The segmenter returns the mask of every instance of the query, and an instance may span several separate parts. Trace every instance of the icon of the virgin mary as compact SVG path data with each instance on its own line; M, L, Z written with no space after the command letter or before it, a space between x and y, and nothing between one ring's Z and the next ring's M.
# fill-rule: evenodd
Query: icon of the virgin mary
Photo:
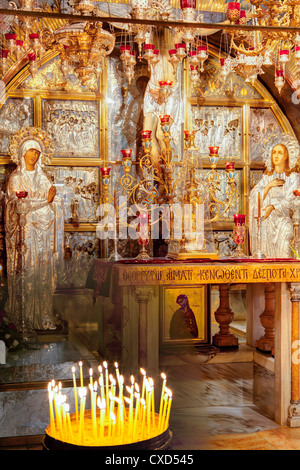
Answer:
M63 257L64 217L62 200L56 193L56 189L48 179L42 167L49 162L53 151L49 140L45 132L40 129L32 128L25 128L20 131L13 138L10 145L10 154L17 167L9 179L5 199L5 230L7 255L8 297L6 308L9 318L17 327L20 331L47 330L53 330L57 328L55 316L53 312L53 294L56 282L55 264Z

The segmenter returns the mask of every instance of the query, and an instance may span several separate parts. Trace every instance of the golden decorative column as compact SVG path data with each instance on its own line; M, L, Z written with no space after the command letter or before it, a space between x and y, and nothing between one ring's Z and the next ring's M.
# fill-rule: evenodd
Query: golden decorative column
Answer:
M139 330L138 347L138 359L140 367L147 368L147 323L148 325L147 318L147 306L148 302L153 294L153 287L135 287L135 292L139 305L139 325L138 332Z
M213 344L219 347L238 347L238 338L234 334L230 333L230 324L234 318L234 314L231 309L229 303L229 296L230 284L220 284L219 287L220 304L218 308L215 313L215 318L219 325L220 329L218 333L213 336Z
M265 330L264 335L260 339L256 341L256 348L264 352L274 352L275 328L275 287L273 283L269 283L265 285L265 309L259 318L260 318L261 323Z
M289 409L288 425L291 427L300 427L300 386L299 382L300 372L300 350L299 327L299 316L300 308L299 310L300 292L300 284L291 284L290 290L291 294L292 309L291 328L291 397Z

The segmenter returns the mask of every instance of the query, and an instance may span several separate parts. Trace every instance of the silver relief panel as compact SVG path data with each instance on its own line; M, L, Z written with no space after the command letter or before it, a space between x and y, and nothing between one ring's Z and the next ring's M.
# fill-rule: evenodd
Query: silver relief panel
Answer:
M86 101L64 100L42 100L42 126L53 140L56 156L69 157L97 158L99 155L99 123L98 102Z
M229 160L242 160L241 125L241 108L209 107L204 107L192 106L191 110L192 116L192 130L195 130L195 142L200 152L201 156L208 158L209 154L209 146L219 146L219 152L220 160L224 159Z
M251 108L250 113L250 149L251 161L263 161L264 144L267 140L272 134L276 134L282 132L282 130L275 118L271 110L269 109Z
M8 155L9 150L9 146L10 140L16 132L25 127L33 126L33 101L31 98L29 99L8 98L6 102L0 110L0 154Z
M99 182L98 169L93 167L49 167L44 170L52 183L56 185L57 192L62 198L64 203L65 223L73 223L96 222L97 218L96 213L99 201Z

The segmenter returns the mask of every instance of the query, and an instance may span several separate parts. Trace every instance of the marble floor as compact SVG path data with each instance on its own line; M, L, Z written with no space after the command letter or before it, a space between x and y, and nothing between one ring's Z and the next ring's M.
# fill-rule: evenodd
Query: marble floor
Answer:
M173 357L171 361L166 357L162 359L161 369L166 373L169 387L173 392L172 412L170 418L170 428L173 434L171 450L239 450L300 449L300 430L277 425L273 420L253 404L253 363L250 359L253 355L253 351L245 346L245 339L241 335L239 349L227 355L228 361L226 363L226 352L217 356L220 362L216 362L216 357L209 356L205 357L197 352L178 357ZM29 375L24 375L24 358L17 356L9 367L1 367L0 374L2 384L13 380L21 374L24 380L38 370L38 381L42 377L51 380L53 372L63 375L66 371L61 365L62 357L69 372L71 364L83 355L90 363L97 362L95 357L82 346L78 346L74 338L68 345L62 339L56 344L41 349L42 361L37 368L33 365L39 363L37 351L27 352L26 362L31 361L31 369L25 369ZM40 450L47 415L37 423L37 417L30 415L28 419L34 421L21 442L5 438L0 439L0 449L19 449ZM0 411L0 427L5 425L4 407L8 407L8 400L4 401ZM159 375L153 378L156 383L160 380ZM38 395L41 391L31 391ZM14 437L19 437L17 432Z

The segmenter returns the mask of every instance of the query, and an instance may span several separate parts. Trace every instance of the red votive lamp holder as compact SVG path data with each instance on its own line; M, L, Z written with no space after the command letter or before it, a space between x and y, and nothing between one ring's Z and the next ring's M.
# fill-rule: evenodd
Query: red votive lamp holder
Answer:
M121 150L122 156L122 158L131 158L132 150L133 149L123 149Z
M240 14L240 3L236 2L229 2L227 5L227 17L230 22L233 23L239 20Z
M111 176L110 175L111 168L109 167L102 167L104 168L100 168L102 178L103 177Z
M151 139L151 137L152 131L150 130L143 130L142 132L141 130L142 138L145 139Z
M28 192L24 190L25 191L16 191L16 195L18 199L23 199L27 197L28 196Z
M170 119L170 115L162 115L160 116L159 116L161 124L168 123L169 123Z
M180 5L181 9L191 8L196 9L196 0L180 0Z
M209 147L209 154L212 155L218 155L218 153L219 147L217 146L213 146Z

